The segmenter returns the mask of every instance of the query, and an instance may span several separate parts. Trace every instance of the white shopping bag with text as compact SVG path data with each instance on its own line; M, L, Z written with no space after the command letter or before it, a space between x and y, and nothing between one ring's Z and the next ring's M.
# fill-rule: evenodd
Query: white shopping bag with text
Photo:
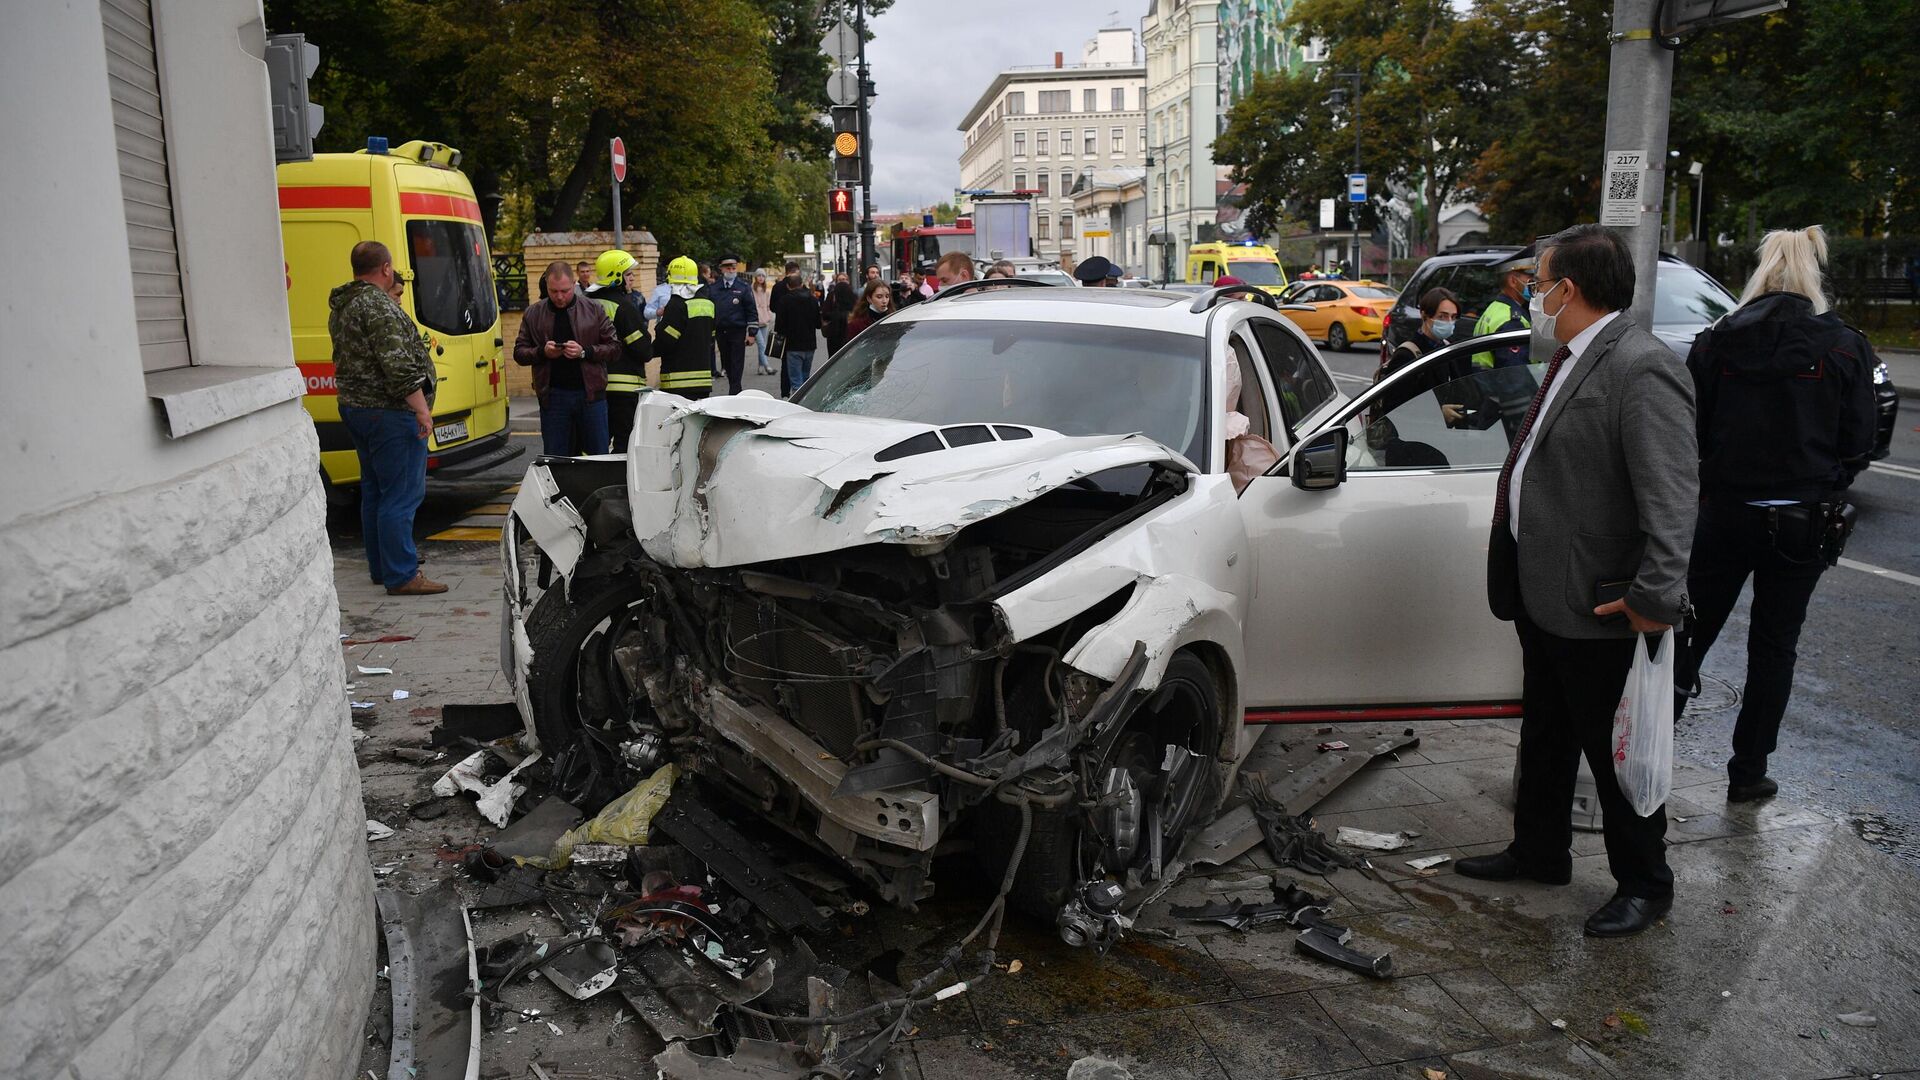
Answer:
M1631 808L1640 816L1648 816L1665 803L1672 787L1674 708L1674 633L1667 629L1656 636L1635 634L1633 660L1613 721L1612 756L1616 779Z

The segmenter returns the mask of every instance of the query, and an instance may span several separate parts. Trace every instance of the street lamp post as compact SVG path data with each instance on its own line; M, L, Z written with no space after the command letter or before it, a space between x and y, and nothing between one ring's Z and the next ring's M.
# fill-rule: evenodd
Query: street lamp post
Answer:
M1163 266L1162 285L1172 284L1172 264L1171 237L1169 220L1170 198L1168 187L1168 174L1167 147L1163 145L1156 151L1162 171L1162 200L1163 234L1162 238ZM1145 165L1149 170L1155 165L1156 150L1149 145Z

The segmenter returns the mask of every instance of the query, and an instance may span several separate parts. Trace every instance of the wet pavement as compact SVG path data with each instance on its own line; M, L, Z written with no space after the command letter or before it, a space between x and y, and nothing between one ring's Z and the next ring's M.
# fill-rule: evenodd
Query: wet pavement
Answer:
M1599 836L1576 833L1574 884L1560 888L1470 881L1450 872L1416 875L1406 859L1498 851L1508 836L1514 724L1503 721L1421 724L1421 746L1370 766L1316 808L1319 825L1421 833L1413 847L1375 857L1377 875L1343 869L1324 879L1281 870L1279 876L1335 898L1332 921L1354 928L1354 948L1392 952L1396 977L1378 982L1298 954L1285 926L1240 931L1172 919L1171 905L1268 897L1208 888L1273 870L1263 850L1180 884L1145 914L1140 929L1103 958L1061 944L1050 928L1010 917L998 958L1022 964L921 1015L903 1059L911 1077L1064 1077L1080 1058L1111 1059L1134 1077L1421 1077L1430 1068L1452 1077L1826 1077L1920 1074L1920 868L1881 847L1911 854L1915 809L1912 610L1920 589L1836 569L1816 596L1789 725L1776 761L1784 797L1758 806L1728 806L1719 770L1742 650L1719 650L1708 673L1721 680L1683 722L1670 837L1679 893L1671 916L1637 939L1586 940L1580 924L1612 891ZM496 834L468 805L423 822L406 810L453 761L413 762L393 753L424 746L444 704L506 701L499 672L498 551L481 543L426 543L427 573L455 587L442 597L391 598L368 584L352 539L335 542L343 632L359 639L398 633L413 640L347 647L348 681L377 709L357 716L367 813L398 831L369 849L385 880L429 881L457 872L433 852ZM576 1004L540 979L510 987L510 1001L545 1013L485 1037L482 1075L519 1079L532 1061L582 1077L645 1077L660 1041L612 994ZM915 914L879 906L816 947L822 957L851 970L876 964L913 979L976 919L983 900L943 881L943 893ZM431 495L420 534L480 503L496 502L521 471L514 468ZM476 917L476 938L486 942L527 927L555 935L561 924L534 908ZM363 1070L386 1072L379 1001ZM1276 727L1258 753L1280 756L1288 742L1328 736ZM1847 1026L1841 1014L1871 1013L1875 1027ZM394 667L394 676L359 676L357 665ZM1358 746L1371 727L1348 727L1340 735ZM1892 564L1898 543L1872 554Z

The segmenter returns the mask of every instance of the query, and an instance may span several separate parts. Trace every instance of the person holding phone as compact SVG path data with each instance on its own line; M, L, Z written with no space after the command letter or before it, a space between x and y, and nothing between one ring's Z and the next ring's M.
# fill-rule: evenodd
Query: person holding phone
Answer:
M533 368L534 387L540 405L543 452L549 455L606 454L610 443L606 396L608 365L620 356L621 346L613 325L598 303L579 303L575 271L566 261L551 263L544 274L546 298L527 307L513 351L515 363Z

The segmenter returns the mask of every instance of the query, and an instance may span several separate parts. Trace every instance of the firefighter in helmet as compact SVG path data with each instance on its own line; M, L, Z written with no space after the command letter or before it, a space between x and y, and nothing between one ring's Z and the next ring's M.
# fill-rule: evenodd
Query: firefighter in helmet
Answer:
M621 345L620 356L608 365L607 388L608 416L613 452L623 454L627 451L640 392L644 386L646 365L652 352L642 298L632 290L629 278L637 266L637 260L627 251L612 249L602 253L595 261L594 272L600 283L589 289L586 295L605 309Z
M691 259L683 255L669 262L667 282L671 294L655 328L661 360L660 385L661 390L692 399L707 397L712 387L715 312L712 300L696 295L700 287L698 265Z

